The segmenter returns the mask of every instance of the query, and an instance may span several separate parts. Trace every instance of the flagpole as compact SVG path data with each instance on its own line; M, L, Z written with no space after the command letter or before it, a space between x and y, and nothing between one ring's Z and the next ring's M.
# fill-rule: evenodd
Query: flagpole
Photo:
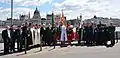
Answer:
M80 13L80 22L81 34L81 38L80 38L82 42L83 39L84 34L83 36L83 34L84 30L83 32L82 20L82 15Z
M52 10L52 28L54 25L54 12Z
M13 0L11 0L11 25L13 25Z

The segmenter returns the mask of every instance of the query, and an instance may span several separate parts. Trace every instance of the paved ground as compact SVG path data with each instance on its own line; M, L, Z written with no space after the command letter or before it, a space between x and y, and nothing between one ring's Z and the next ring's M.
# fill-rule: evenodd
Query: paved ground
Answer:
M43 47L43 51L39 52L39 48L33 49L27 52L28 54L25 55L24 52L11 54L2 56L0 56L0 58L89 58L87 57L92 58L120 58L120 42L117 44L112 48L107 48L104 46L98 46L90 47L82 46L84 47L79 46L75 47L77 46L71 46L73 47L69 46L64 48L60 48L58 45L55 50L54 48L53 50L53 47ZM2 48L1 46L0 48Z

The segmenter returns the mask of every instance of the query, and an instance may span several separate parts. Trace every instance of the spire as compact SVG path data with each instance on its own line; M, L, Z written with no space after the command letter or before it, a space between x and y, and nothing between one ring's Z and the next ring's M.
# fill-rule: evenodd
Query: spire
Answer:
M52 10L52 26L54 26L54 12Z
M82 18L82 14L80 12L80 18Z
M36 5L36 10L38 10L37 7Z
M36 6L36 10L34 12L33 18L40 18L40 14Z

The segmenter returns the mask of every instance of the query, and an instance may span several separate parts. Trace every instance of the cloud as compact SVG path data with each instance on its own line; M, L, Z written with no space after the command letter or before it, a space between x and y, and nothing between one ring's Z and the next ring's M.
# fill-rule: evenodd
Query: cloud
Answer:
M120 14L119 10L120 10L119 6L118 6L117 2L120 2L119 0L66 0L60 3L58 1L57 3L53 3L53 6L56 11L61 11L59 10L64 9L64 13L66 13L67 10L67 17L71 18L75 18L80 15L81 12L82 14L84 17L83 18L85 19L93 17L94 15L106 17L115 17L120 18L119 16Z
M24 6L40 6L45 4L46 3L50 3L48 4L52 3L52 0L13 0L13 1L15 5ZM0 0L0 2L5 3L10 3L12 1L10 0Z
M81 12L83 16L83 19L87 19L93 17L94 15L106 17L113 17L120 18L119 15L120 17L120 5L119 7L120 3L119 5L120 0L65 0L61 2L52 2L55 0L14 0L14 5L21 6L23 7L15 7L14 10L14 16L15 18L19 18L19 15L22 14L29 14L27 13L31 12L31 16L33 16L33 13L35 9L32 9L32 7L30 8L26 8L23 6L39 6L44 5L49 3L50 4L51 4L54 10L54 12L58 14L61 13L61 10L64 9L64 13L66 17L67 15L67 19L70 19L77 18L78 15L79 17ZM0 14L1 20L4 20L8 17L10 17L10 8L6 8L0 7ZM41 16L42 17L46 17L46 14L50 12L45 13L47 12L40 12ZM10 0L0 0L1 3L10 3Z

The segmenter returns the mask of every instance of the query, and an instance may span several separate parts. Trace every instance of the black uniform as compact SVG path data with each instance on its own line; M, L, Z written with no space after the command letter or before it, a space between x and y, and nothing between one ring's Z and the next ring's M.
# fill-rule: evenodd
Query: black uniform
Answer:
M84 39L86 42L86 44L90 44L90 43L93 39L93 31L92 27L85 27L84 32Z
M91 45L94 40L94 30L92 26L90 26L89 29L89 38L90 36L89 40L91 43Z
M43 30L41 30L43 34L42 39L42 40L46 46L46 38L47 32L44 28Z
M94 40L96 43L96 45L99 39L98 35L99 37L99 30L100 29L96 28L94 30Z
M52 42L55 49L55 46L57 42L56 40L57 36L57 28L56 27L52 27L51 30L53 35L52 38Z
M22 48L23 43L22 32L22 30L18 29L16 29L15 32L17 43L17 47L18 51L22 51L22 50L23 46Z
M25 26L23 27L22 28L22 33L23 45L25 49L25 38L26 40L28 35L27 32L27 28L29 27ZM28 46L27 44L27 48L28 50Z
M115 37L114 36L115 30L115 26L109 26L108 28L109 36L111 41L111 45L114 46L115 42Z
M15 40L16 42L15 34L15 30L11 29L10 30L11 42L10 46L12 47L10 49L12 53L12 51L15 52Z
M81 37L81 33L83 29L84 28L79 28L78 34L79 36L78 44L80 44L81 39L82 41Z
M40 33L41 38L42 37L44 32L43 26L42 28L41 26Z
M46 29L46 43L50 46L53 40L53 34L51 28L50 30L48 26Z
M27 43L28 47L30 47L28 46L33 44L32 39L32 33L30 28L28 28L27 31Z
M87 26L84 26L83 33L84 37L83 35L83 41L87 41L87 40L88 28Z
M97 44L102 44L104 37L103 38L104 34L104 29L102 28L102 24L98 24L100 25L96 25L98 26L97 29L97 35L98 33L97 40Z
M3 30L2 33L2 37L4 41L4 54L8 54L9 52L10 44L9 46L10 42L10 37L8 35L8 31L7 30Z
M102 37L103 44L107 46L107 41L108 43L109 39L108 27L104 27L103 30L104 30L103 35L103 39Z
M98 34L97 32L98 35L97 40L97 44L104 45L106 45L108 40L108 34L107 27L103 24L99 24L97 30L98 28Z

